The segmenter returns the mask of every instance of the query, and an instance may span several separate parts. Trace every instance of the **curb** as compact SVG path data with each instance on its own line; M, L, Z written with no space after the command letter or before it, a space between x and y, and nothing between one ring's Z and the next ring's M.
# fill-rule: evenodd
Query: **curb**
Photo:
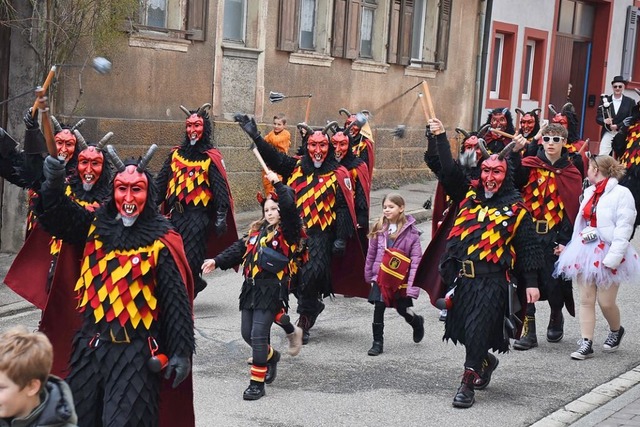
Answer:
M38 309L27 301L17 301L17 302L6 304L0 305L0 318L11 316L23 313L37 310Z
M596 387L589 392L564 406L560 409L543 418L530 426L533 427L567 427L589 415L596 417L593 413L620 396L624 393L640 383L640 365L606 383ZM611 414L608 410L602 417L593 423L585 423L585 427L597 425Z

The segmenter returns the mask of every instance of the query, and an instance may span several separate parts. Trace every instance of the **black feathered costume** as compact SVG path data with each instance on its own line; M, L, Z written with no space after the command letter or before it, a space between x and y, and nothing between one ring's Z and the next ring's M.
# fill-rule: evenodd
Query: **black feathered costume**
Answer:
M125 226L114 201L110 200L95 212L90 212L64 196L63 189L50 185L41 195L41 212L38 218L44 228L67 243L84 246L79 278L76 283L77 307L82 319L82 326L75 336L68 381L73 393L80 425L87 427L108 425L129 426L194 426L192 385L190 373L176 389L169 388L161 373L154 372L148 367L155 341L159 346L158 352L169 356L169 366L186 374L195 345L192 308L193 282L179 236L155 207L156 190L149 173L142 170L148 184L147 203L133 225Z
M201 267L204 259L213 257L237 240L238 236L233 215L233 202L221 153L211 143L212 127L207 110L210 105L206 104L196 110L189 111L182 107L183 111L188 112L188 117L195 114L203 119L204 129L201 138L192 145L186 132L182 145L173 149L155 178L161 197L158 203L164 203L163 210L175 228L181 235L185 245L185 250L196 284L196 294L206 287L206 282L201 276Z

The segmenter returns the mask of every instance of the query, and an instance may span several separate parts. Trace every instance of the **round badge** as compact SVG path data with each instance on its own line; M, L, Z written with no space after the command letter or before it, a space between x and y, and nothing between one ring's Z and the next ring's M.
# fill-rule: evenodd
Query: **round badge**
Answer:
M137 256L135 257L133 257L131 261L133 265L135 265L139 264L140 260Z

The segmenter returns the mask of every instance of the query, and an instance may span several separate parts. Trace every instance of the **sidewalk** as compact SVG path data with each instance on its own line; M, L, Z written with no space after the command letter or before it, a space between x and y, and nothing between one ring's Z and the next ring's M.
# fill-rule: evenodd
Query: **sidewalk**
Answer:
M538 427L555 427L630 426L640 426L640 365L595 388L588 393L569 403L532 425ZM377 221L382 211L381 205L383 197L390 192L399 192L406 201L406 213L414 216L419 224L430 221L432 211L423 209L424 202L433 197L436 181L428 181L423 183L409 184L396 189L385 188L371 192L371 221ZM4 284L0 284L0 318L35 310L33 306L7 288ZM236 219L238 230L242 233L250 223L260 216L260 210L238 213ZM4 277L14 258L14 254L0 253L0 275Z

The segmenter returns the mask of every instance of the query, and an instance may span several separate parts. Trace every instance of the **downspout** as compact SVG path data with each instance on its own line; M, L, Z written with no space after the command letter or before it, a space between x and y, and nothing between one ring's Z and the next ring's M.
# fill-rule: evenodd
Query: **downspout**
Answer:
M479 23L478 34L479 43L482 49L478 52L476 64L476 78L475 85L474 106L475 112L474 117L474 121L472 129L478 129L482 121L482 102L484 90L484 85L486 73L486 64L488 53L488 48L491 26L491 20L493 0L481 0L480 10L478 14L478 19Z

